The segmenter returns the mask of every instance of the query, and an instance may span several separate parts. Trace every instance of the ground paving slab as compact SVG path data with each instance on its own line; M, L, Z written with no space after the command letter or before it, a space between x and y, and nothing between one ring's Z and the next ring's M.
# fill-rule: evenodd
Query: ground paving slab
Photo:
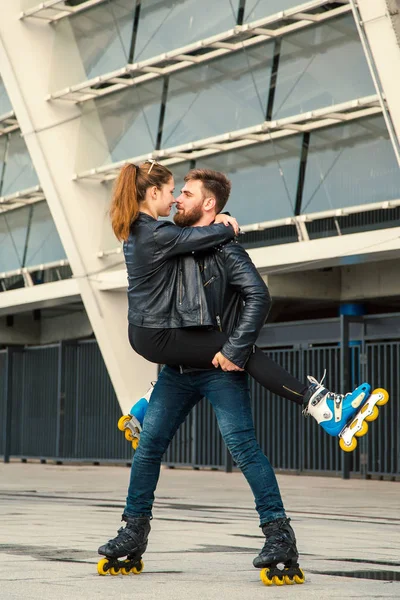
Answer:
M162 469L148 549L144 556L145 568L141 575L98 576L96 567L98 547L117 533L124 504L130 469L124 466L62 465L12 462L0 465L0 600L7 600L71 600L153 599L174 600L304 599L400 598L400 482L345 480L336 478L288 475L279 475L278 479L287 511L297 536L301 564L307 580L303 585L264 586L251 562L263 544L251 493L241 473Z

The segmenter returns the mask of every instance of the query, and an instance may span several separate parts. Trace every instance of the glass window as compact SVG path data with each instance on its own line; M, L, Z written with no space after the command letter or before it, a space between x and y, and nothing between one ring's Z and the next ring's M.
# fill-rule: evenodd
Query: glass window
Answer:
M85 131L81 132L82 142L79 146L77 157L77 171L130 158L153 151L156 143L162 98L163 80L159 79L154 81L129 88L121 92L109 95L96 101L94 110L89 107L82 113L81 126ZM90 153L88 147L93 139L93 145L96 149L96 153Z
M139 24L135 46L134 61L140 61L189 44L235 27L237 21L238 5L238 0L187 0L147 0L141 4Z
M0 195L4 196L38 185L38 179L27 148L24 140L18 131L9 136L8 146L6 156L6 163L4 171L3 184L0 191Z
M248 148L220 154L209 158L199 159L196 163L196 168L208 168L224 172L232 182L232 189L227 208L232 215L236 217L241 225L250 224L293 216L296 197L297 186L302 140L302 136L291 136L287 138L256 145Z
M41 202L31 206L13 210L0 214L0 272L6 272L21 268L23 266L33 266L48 263L65 258L66 256L53 220L46 202ZM27 245L25 264L23 264L26 243ZM32 217L29 216L32 209Z
M245 16L244 18L246 22L257 20L296 6L304 3L304 0L246 0L245 11Z
M177 145L262 123L265 119L273 51L273 44L268 43L260 45L245 52L241 51L201 66L190 68L170 77L162 141L163 148Z
M41 202L33 205L33 212L29 234L28 243L25 266L33 266L51 262L67 258L57 230L49 209L47 202Z
M309 27L298 33L285 36L282 41L273 114L273 118L281 118L376 93L366 61L363 49L352 16L345 16L328 22L322 25Z
M350 124L336 126L313 132L311 136L306 171L302 207L302 213L309 213L399 198L400 174L384 119L380 116L372 118L366 118Z
M69 19L88 79L120 68L128 63L131 45L136 0L114 0L110 2L105 2L86 11L81 12Z
M0 80L0 116L12 111L13 109L3 82L4 81Z

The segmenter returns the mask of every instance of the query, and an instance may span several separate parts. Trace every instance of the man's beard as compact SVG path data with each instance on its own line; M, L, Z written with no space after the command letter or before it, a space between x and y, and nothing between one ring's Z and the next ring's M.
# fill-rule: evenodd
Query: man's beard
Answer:
M193 208L189 211L179 211L174 215L173 219L175 224L181 227L185 227L192 226L200 220L203 215L202 206L202 202L200 204Z

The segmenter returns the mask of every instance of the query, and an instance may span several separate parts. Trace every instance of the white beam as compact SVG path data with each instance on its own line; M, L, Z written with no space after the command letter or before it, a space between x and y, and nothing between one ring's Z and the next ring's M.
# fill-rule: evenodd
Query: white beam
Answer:
M33 309L57 306L81 300L78 282L74 279L67 279L62 281L43 284L31 287L21 288L0 293L0 315L15 314L35 310Z
M49 23L56 22L63 18L77 13L107 1L108 0L88 0L76 6L66 6L64 0L48 0L32 8L21 12L19 16L21 20L28 18L35 18L44 20Z
M139 163L149 159L154 159L163 164L170 166L183 162L261 143L297 134L297 130L292 128L292 124L302 124L304 132L332 126L341 120L331 114L344 113L349 121L381 113L381 108L377 94L331 106L273 121L266 121L258 125L185 144L153 152L78 173L74 176L75 180L91 179L100 182L115 179L121 167L128 162Z
M372 77L383 109L384 115L397 160L400 167L400 79L398 75L400 71L400 54L399 39L391 18L398 12L398 5L391 0L351 0L351 5Z
M187 68L194 64L200 64L264 42L268 39L276 38L302 29L316 23L321 23L333 18L350 12L351 8L347 0L339 8L334 5L324 12L317 12L322 5L326 7L331 4L330 0L315 0L244 25L236 26L235 28L174 50L133 64L129 64L122 68L52 93L47 96L47 100L62 100L74 103L80 103L113 93ZM97 89L98 84L109 83L105 88ZM273 29L264 30L264 25L273 25ZM299 14L304 15L300 20L296 20ZM291 19L296 22L287 24Z

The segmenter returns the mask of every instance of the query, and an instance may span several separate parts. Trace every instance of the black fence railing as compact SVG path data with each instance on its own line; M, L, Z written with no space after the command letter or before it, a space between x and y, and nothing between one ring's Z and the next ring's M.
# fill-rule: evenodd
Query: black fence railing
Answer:
M13 458L63 461L118 462L129 463L132 459L131 446L115 425L121 413L120 408L96 341L89 340L38 347L11 347L0 351L0 455L6 460ZM377 341L377 328L371 321L364 330L371 330L374 340L352 341L349 348L348 365L344 367L341 341L307 347L307 343L283 348L263 348L275 360L304 382L308 374L320 378L327 369L326 383L328 388L343 392L345 384L352 387L366 380L376 387L385 387L390 393L390 402L381 408L378 420L370 424L370 431L365 437L359 438L359 446L349 457L338 448L338 440L327 435L312 418L304 419L299 406L278 397L251 381L254 422L259 443L275 468L282 471L342 474L351 473L366 476L374 475L396 478L400 476L399 383L400 361L400 339ZM166 465L202 467L230 470L233 465L221 438L212 408L204 399L195 408L177 433L164 458ZM361 331L356 323L355 336L362 338ZM393 315L389 321L393 333ZM347 373L347 384L344 380L345 369Z

